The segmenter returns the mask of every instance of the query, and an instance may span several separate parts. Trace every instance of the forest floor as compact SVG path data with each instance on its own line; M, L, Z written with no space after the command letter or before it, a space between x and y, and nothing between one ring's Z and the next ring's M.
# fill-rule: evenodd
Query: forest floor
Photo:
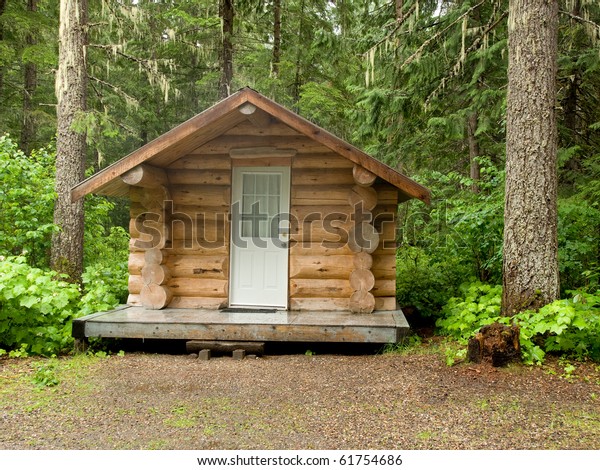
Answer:
M0 449L510 449L600 449L600 365L553 360L540 367L515 366L495 370L489 365L459 364L449 367L440 346L430 344L414 347L402 353L366 355L304 354L272 355L240 361L225 356L202 362L189 355L130 353L102 357L87 355L54 359L0 359Z

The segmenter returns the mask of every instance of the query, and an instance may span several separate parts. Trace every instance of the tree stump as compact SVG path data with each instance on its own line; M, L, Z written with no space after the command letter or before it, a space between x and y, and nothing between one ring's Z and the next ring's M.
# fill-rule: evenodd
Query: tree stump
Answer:
M493 367L501 367L506 365L511 362L519 362L521 357L519 335L519 327L515 325L508 326L497 323L484 326L480 330L474 337L470 339L468 345L467 358L469 362L480 363L484 361L490 361Z

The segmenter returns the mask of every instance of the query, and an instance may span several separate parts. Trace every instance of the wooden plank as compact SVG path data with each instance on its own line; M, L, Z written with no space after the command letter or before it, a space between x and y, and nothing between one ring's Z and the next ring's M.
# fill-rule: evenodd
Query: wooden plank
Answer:
M391 253L389 254L381 254L373 256L373 262L372 271L376 279L383 279L390 280L388 279L396 280L396 260L395 253Z
M267 127L258 127L248 121L244 121L239 124L231 128L224 133L224 135L249 136L297 136L302 135L288 126L279 122L273 122Z
M168 284L172 291L174 296L181 297L214 297L221 298L228 297L228 279L209 279L187 278L173 278Z
M206 341L192 340L187 342L186 343L186 351L188 354L193 353L197 353L206 349L222 353L231 353L235 350L242 349L248 354L253 354L260 355L264 354L264 350L265 342L250 342L246 341L242 342Z
M141 164L122 174L121 178L124 183L131 186L136 186L146 188L152 188L167 185L168 181L167 175L164 169L146 164Z
M352 294L353 290L350 286L349 280L345 279L291 279L289 285L290 287L289 292L290 298L310 298L312 297L347 298Z
M232 158L232 166L237 167L277 167L284 166L289 167L292 161L292 157L279 157L276 156L272 157L264 157L248 159L242 159Z
M222 220L212 220L209 218L204 220L199 218L184 222L175 222L172 224L171 237L172 240L183 240L188 242L190 248L194 241L223 242L229 238L229 223Z
M185 309L201 309L218 310L227 306L228 304L228 297L203 297L193 296L195 297L187 296L184 297L180 296L175 296L169 305L170 308Z
M173 278L194 278L217 279L228 279L229 271L229 256L202 256L186 254L184 255L171 255L168 259L166 265L169 269Z
M309 340L326 341L381 341L380 334L402 334L409 328L401 311L378 312L368 315L353 315L347 311L325 310L312 310L280 312L274 314L230 313L200 308L187 309L169 308L158 311L151 311L138 307L127 307L92 317L85 317L82 330L83 336L158 338L235 341L305 341ZM299 305L306 306L311 303L317 307L327 305L340 308L343 304L344 299L335 299L333 304L330 299L302 299ZM359 332L366 335L361 339L356 336ZM259 335L265 335L263 340Z
M204 154L208 155L215 154L225 154L229 153L231 149L238 148L263 147L275 147L279 149L295 149L299 154L316 153L328 153L329 150L318 142L303 135L293 136L250 136L228 135L224 135L216 137L210 141L192 151L193 154Z
M291 256L295 255L298 256L308 256L317 255L321 256L340 255L351 255L353 254L347 245L347 243L339 242L291 242L289 246L289 251Z
M178 277L170 280L167 285L171 290L175 297L207 297L224 298L228 297L228 279L184 278ZM130 275L128 282L129 294L140 294L144 285L142 276L134 275Z
M127 323L85 322L85 337L160 339L186 339L230 341L279 341L302 342L395 343L398 339L398 327L388 327L356 326L352 327L335 325L329 326L295 325L282 324L278 325L225 325L200 323L194 324L182 324L174 323L166 326L161 323Z
M291 188L291 206L311 205L322 206L325 201L326 201L328 205L348 205L348 196L351 188L344 185L331 185L327 187L325 192L322 188L312 185L296 185Z
M375 285L371 292L375 297L388 297L395 296L396 292L396 279L379 279L375 281Z
M347 312L348 310L349 298L336 298L327 297L323 298L290 298L290 310L307 311L332 311Z
M297 242L321 242L325 241L334 242L347 242L351 228L354 226L354 222L350 221L343 222L339 220L327 221L316 220L309 223L298 223L292 218L290 226L290 240Z
M340 221L345 222L351 219L352 210L347 203L342 205L329 205L313 206L294 205L291 207L290 214L292 219L299 223L309 223L316 220Z
M219 207L230 207L231 188L229 186L225 187L218 185L205 185L200 188L194 185L174 185L170 187L173 200L176 205L202 206Z
M375 310L386 311L394 311L398 309L397 305L397 301L395 296L391 297L375 297Z
M170 169L168 172L168 177L170 184L175 185L231 185L231 173L230 169L207 169L203 170L189 169Z
M254 147L245 148L237 147L230 149L229 154L232 160L240 159L242 160L249 159L247 160L266 158L286 158L284 159L292 158L297 154L296 150L292 149L280 149L276 147L262 146Z
M187 255L194 256L210 256L227 255L229 252L229 239L225 238L221 243L210 243L204 242L202 243L198 240L193 240L191 246L186 245L185 241L176 239L172 241L172 246L167 250L170 256L182 255L187 256Z
M231 170L231 160L228 153L220 155L212 155L190 154L184 156L176 160L169 165L169 170L173 169L198 170Z
M321 154L307 154L297 155L293 162L292 167L294 169L318 169L322 170L337 169L352 169L354 165L352 162L337 154L333 153L325 153Z
M293 170L291 176L292 185L347 185L349 188L353 186L354 181L351 170L344 168L331 168L324 172L322 168L318 169L308 168L299 168Z
M289 273L291 279L349 279L350 274L353 269L353 255L329 256L299 256L291 255L289 259Z

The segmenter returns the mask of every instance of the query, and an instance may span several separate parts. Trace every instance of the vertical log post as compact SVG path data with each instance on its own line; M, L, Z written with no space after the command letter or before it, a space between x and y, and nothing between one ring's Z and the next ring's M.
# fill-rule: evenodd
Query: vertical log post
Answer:
M354 313L372 313L375 308L375 299L371 292L375 283L375 278L371 270L373 262L371 254L375 251L379 243L379 235L371 223L370 211L376 206L378 197L376 191L370 187L376 179L376 175L356 164L353 169L353 177L356 185L352 187L349 193L348 200L354 211L354 224L350 231L348 243L350 249L355 253L353 259L353 270L350 275L350 284L353 291L350 297L349 306L350 311Z
M144 221L144 225L148 227L153 238L159 233L160 240L151 240L152 246L145 250L143 266L141 270L142 287L140 293L140 299L143 306L148 309L156 310L164 308L171 302L173 295L167 284L171 278L171 274L167 264L168 253L165 249L171 242L171 227L164 208L165 201L172 199L167 186L168 178L166 173L163 169L144 165L140 165L121 176L123 181L136 189L135 198L151 216L149 220Z

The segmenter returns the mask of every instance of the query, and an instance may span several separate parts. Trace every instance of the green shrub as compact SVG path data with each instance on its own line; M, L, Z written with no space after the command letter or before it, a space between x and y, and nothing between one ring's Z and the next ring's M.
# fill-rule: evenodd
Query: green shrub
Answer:
M0 260L0 346L9 349L19 349L34 354L49 355L68 349L71 343L71 319L80 296L79 287L59 279L57 273L29 266L24 256L19 256Z
M416 247L404 246L397 250L396 291L396 296L400 305L404 307L411 306L416 308L423 317L436 317L440 315L441 308L451 297L459 294L458 287L468 275L461 263L449 258L443 262L434 262L423 249Z
M500 317L501 293L501 286L491 286L480 283L474 283L463 287L463 298L451 298L442 310L443 316L436 323L442 334L446 334L465 344L482 326L496 322L507 324L514 323L520 327L520 337L523 359L526 363L541 363L547 353L564 354L582 359L589 358L600 361L600 290L595 294L579 292L570 292L571 298L558 300L543 307L538 311L526 311L511 317Z
M31 265L39 267L48 266L51 236L56 227L53 223L54 189L54 152L48 148L32 151L30 156L26 156L8 136L0 136L0 204L0 256L25 256Z

